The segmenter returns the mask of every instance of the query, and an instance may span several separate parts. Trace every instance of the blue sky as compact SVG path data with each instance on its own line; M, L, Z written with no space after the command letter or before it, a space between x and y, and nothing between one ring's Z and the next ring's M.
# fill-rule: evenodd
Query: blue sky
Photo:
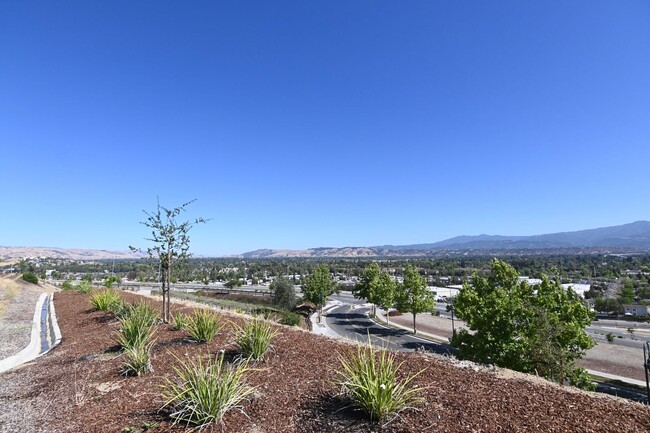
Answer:
M212 218L191 232L193 253L207 255L235 254L259 248L303 248L325 246L362 246L432 242L463 234L526 235L601 227L650 218L650 4L646 1L408 1L269 1L249 2L180 1L40 2L7 0L0 3L0 177L3 198L0 207L0 245L125 249L130 245L145 245L144 210L155 209L156 197L169 208L196 198L186 216Z

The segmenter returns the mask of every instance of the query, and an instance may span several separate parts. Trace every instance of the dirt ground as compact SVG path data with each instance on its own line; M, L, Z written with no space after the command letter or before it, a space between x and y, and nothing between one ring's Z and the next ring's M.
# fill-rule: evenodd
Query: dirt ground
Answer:
M350 350L351 346L328 338L285 326L278 326L273 351L246 380L256 388L253 398L242 406L245 413L237 411L229 412L215 431L264 433L285 432L417 432L430 431L453 432L601 432L650 431L650 407L611 397L576 391L572 392L544 381L532 381L519 374L507 379L490 370L440 357L413 353L395 355L398 363L403 362L399 378L422 371L413 384L419 388L423 401L384 426L373 422L351 408L335 383L339 352ZM153 361L154 373L139 377L126 377L120 374L121 357L114 338L119 323L108 313L92 311L88 295L73 292L55 293L55 305L63 337L62 343L50 353L18 369L0 374L0 432L168 432L184 431L184 426L173 426L162 406L161 386L167 378L174 378L173 366L181 359L194 358L199 354L214 356L224 350L229 360L239 356L239 349L234 342L232 325L227 324L212 342L200 345L190 341L185 333L162 324L157 327ZM130 293L122 293L126 301L135 302L143 298ZM242 317L223 315L227 322L241 323ZM191 313L192 309L176 305L171 310ZM157 309L160 303L149 300Z

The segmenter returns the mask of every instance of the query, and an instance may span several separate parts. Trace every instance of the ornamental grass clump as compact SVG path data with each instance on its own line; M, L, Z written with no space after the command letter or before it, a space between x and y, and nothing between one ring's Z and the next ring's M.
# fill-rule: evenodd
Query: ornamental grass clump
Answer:
M120 321L121 327L117 334L117 342L126 350L132 348L146 346L152 339L154 331L154 327L159 317L157 312L148 304L142 302L136 305L126 308L127 313Z
M270 341L277 335L277 331L273 329L269 323L259 320L248 321L243 327L235 326L235 339L237 343L241 348L244 355L248 358L254 361L261 360L272 346Z
M185 314L181 312L177 312L172 315L172 325L174 330L183 330L187 326L188 318Z
M145 339L133 346L128 347L124 349L124 362L122 365L122 371L124 375L134 375L139 376L154 371L151 363L152 351L155 342L152 338L153 332L149 339Z
M122 301L119 295L116 291L110 289L106 289L94 293L91 297L90 302L93 307L98 310L103 311L110 311L113 307L113 306Z
M219 315L212 311L205 309L195 309L193 315L188 318L185 328L189 335L198 343L204 343L212 340L223 326Z
M390 422L393 416L406 409L413 408L415 404L423 400L419 397L420 389L416 387L411 387L411 383L423 370L400 381L396 378L402 363L395 365L395 356L385 349L380 349L377 354L370 343L366 346L358 345L356 350L338 354L343 369L338 372L339 378L337 384L341 386L343 391L350 399L352 404L363 411L373 420Z
M85 280L81 280L77 285L75 289L77 291L85 294L91 292L92 288L91 284L87 281Z
M224 354L222 353L215 359L198 357L196 362L189 360L185 362L179 360L180 366L172 367L178 377L174 380L167 378L167 382L163 387L163 397L166 401L163 406L171 408L171 416L174 424L183 423L187 426L194 425L196 429L202 429L213 423L221 422L225 413L232 409L238 409L243 412L242 402L255 390L245 383L245 374L251 370L246 361L230 365L224 365Z
M122 305L126 314L120 320L121 327L117 334L117 341L123 347L125 361L122 366L123 373L127 375L139 375L153 371L151 363L151 355L154 342L155 325L158 320L158 314L148 303L142 302L136 305Z

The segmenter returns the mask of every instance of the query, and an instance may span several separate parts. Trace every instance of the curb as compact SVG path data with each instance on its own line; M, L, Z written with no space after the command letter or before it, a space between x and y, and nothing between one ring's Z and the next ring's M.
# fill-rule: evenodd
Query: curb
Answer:
M619 376L603 372L587 369L586 368L587 373L591 375L595 375L607 379L615 380L644 388L646 388L646 382L640 380Z
M376 312L375 319L383 325L389 327L393 327L401 329L412 332L412 327L407 327L403 325L393 322L389 322L380 314L385 311L377 307ZM426 339L430 339L436 342L441 342L446 344L449 342L449 338L429 333L422 331L418 331L414 336L419 337Z
M62 338L56 317L53 301L53 295L42 293L39 297L36 306L33 318L30 343L26 347L16 354L8 357L0 361L0 373L13 369L42 355L48 352L60 343Z

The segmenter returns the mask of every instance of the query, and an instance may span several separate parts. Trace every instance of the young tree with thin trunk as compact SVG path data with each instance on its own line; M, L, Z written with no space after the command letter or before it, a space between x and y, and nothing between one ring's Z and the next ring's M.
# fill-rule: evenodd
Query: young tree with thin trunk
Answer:
M322 308L329 296L336 292L336 284L331 274L329 268L324 264L322 264L315 269L313 273L309 275L305 278L305 282L302 288L303 298L305 300L314 303L319 310L319 324L322 316Z
M411 265L407 265L404 271L404 280L398 289L396 299L397 308L403 312L410 312L413 316L413 330L415 335L417 333L416 326L416 315L425 312L431 312L435 306L435 300L431 291L427 289L425 278L420 275L418 269Z
M375 306L378 306L386 311L387 319L389 322L388 309L394 305L397 288L397 284L387 272L381 270L378 263L374 262L366 267L359 282L355 287L353 291L354 296L359 299L365 299L373 304L373 315L376 311Z
M143 211L148 218L140 223L151 229L151 237L144 239L155 244L146 250L150 258L155 258L159 261L160 277L162 285L163 307L163 321L168 324L170 317L170 289L172 277L172 272L174 265L190 257L189 250L190 239L188 233L195 224L208 222L202 218L197 218L192 221L177 222L177 218L181 213L186 211L186 207L193 203L195 199L175 208L168 208L161 206L158 200L155 212ZM132 251L140 251L136 247L129 246Z

